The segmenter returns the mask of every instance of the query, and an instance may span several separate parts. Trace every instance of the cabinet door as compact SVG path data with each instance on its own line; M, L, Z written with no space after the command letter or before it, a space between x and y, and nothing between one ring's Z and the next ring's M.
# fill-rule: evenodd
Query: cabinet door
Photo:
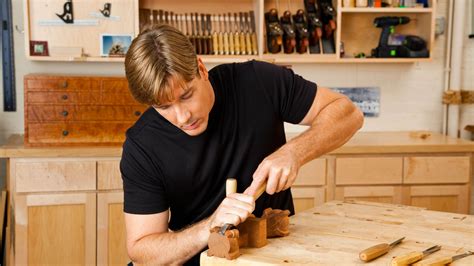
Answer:
M68 193L51 195L44 194L26 195L17 195L15 205L15 253L16 265L94 265L96 261L96 198L95 193Z
M291 189L296 213L312 208L321 204L325 202L326 197L325 188L321 187L292 187Z
M97 265L126 265L130 260L128 257L126 247L126 237L125 224L123 210L123 192L106 192L102 193L98 193L98 204L97 219L98 225L97 248Z
M336 200L350 200L367 201L385 203L397 204L401 203L401 186L353 186L343 187L338 186L340 187L336 187Z
M469 210L469 183L464 185L452 185L418 186L409 186L404 188L403 195L403 204L426 208L430 210L449 212L463 213L467 214Z

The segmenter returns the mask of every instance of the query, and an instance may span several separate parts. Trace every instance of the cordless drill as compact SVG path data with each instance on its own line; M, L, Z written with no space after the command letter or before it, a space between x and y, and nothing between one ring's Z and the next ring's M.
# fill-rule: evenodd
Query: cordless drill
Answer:
M398 50L399 46L395 45L389 45L388 42L390 34L394 33L394 27L398 25L406 24L410 22L410 18L405 16L385 16L381 17L377 17L374 21L374 25L379 28L382 28L382 32L380 37L378 46L372 50L372 56L380 58L401 57L398 54Z

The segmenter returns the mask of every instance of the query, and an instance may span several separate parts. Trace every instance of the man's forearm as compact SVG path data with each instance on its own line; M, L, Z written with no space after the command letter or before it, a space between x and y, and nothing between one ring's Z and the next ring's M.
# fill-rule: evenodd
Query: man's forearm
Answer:
M210 232L208 228L208 219L204 220L185 229L180 231L149 235L142 238L136 242L129 253L134 264L135 265L145 265L182 264L190 259L200 251L206 247Z
M281 149L289 149L297 159L300 166L341 146L348 141L363 124L363 114L353 104L348 98L344 97L336 100L322 109L315 120L309 128L305 131L285 144Z

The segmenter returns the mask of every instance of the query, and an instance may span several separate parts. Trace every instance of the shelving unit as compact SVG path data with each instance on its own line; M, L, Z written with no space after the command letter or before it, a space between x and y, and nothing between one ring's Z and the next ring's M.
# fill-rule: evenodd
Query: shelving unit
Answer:
M381 16L409 16L412 22L395 27L396 33L416 35L424 39L429 50L433 51L436 1L429 0L429 8L368 8L342 7L342 0L334 0L333 5L336 10L336 20L337 28L334 34L335 53L329 54L284 54L283 52L275 54L265 53L266 39L264 15L270 8L278 8L280 17L285 10L290 10L294 15L298 9L304 9L304 0L236 0L223 2L218 0L206 0L202 1L194 0L179 1L169 0L109 0L113 7L112 14L121 17L119 21L107 20L100 20L98 26L82 26L64 25L47 27L38 25L38 19L57 19L56 13L60 13L65 0L38 1L24 0L25 14L25 52L28 59L38 61L101 62L123 62L124 58L101 57L99 51L99 37L101 33L124 34L131 34L136 37L140 31L139 20L139 9L144 8L148 9L173 11L181 14L193 12L212 14L216 14L254 11L256 18L256 31L258 42L258 55L199 55L205 63L218 63L241 62L254 59L282 64L303 63L402 63L425 62L432 60L432 54L427 58L355 58L354 55L360 53L370 56L371 50L377 46L382 29L374 27L373 22L374 18ZM80 46L88 56L79 57L75 56L29 56L29 40L43 40L48 41L49 46ZM92 0L74 1L74 19L85 19L90 18L89 13L98 10L102 4ZM344 55L340 54L340 42L344 44Z

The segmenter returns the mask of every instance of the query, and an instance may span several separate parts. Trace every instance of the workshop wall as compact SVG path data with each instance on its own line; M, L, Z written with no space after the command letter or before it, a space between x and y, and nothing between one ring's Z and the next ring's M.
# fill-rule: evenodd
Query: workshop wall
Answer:
M444 56L446 44L446 35L441 35L436 39L433 62L409 64L296 64L292 66L296 73L323 86L336 87L356 87L361 86L380 87L381 91L379 117L366 119L362 131L390 131L413 130L428 130L440 132L442 128L442 120L443 108L441 101L444 83ZM48 73L94 75L124 75L123 63L40 62L27 60L24 54L24 35L20 32L14 30L15 60L16 74L17 112L3 112L3 105L0 111L0 144L4 142L10 134L23 133L24 126L23 93L23 75L30 73ZM465 47L464 75L463 79L464 89L473 89L474 76L471 71L474 67L474 41L466 38ZM23 29L23 1L12 1L14 24ZM474 121L474 106L463 106L462 125ZM438 0L437 16L447 17L448 5L448 0ZM289 125L287 131L302 131L301 127ZM466 33L471 30L469 21L466 19ZM470 8L466 8L466 12L470 12ZM208 64L209 69L214 65ZM471 18L469 13L466 18Z

